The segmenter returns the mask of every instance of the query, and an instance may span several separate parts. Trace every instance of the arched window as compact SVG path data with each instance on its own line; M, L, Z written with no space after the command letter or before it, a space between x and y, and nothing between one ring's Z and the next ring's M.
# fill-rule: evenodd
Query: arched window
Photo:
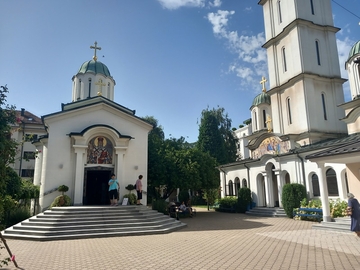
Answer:
M282 48L283 67L284 72L287 72L287 67L286 58L286 54L285 47Z
M258 130L257 125L257 115L255 110L254 113L254 121L255 119L254 123L255 121L255 127L254 125L255 131Z
M314 9L313 0L310 0L311 10L311 12L314 16L315 12L314 14Z
M88 91L88 98L92 97L91 96L91 78L89 78L88 82L89 86Z
M247 187L247 181L244 177L244 179L242 179L242 187Z
M290 177L289 173L286 173L285 178L285 184L290 184Z
M311 180L312 178L312 184L313 194L314 198L316 196L320 196L320 192L319 183L318 176L315 174L313 174Z
M328 169L326 172L326 178L328 189L328 196L339 196L338 187L337 183L336 172L332 169Z
M240 180L237 176L235 179L235 195L238 196L238 192L240 188Z
M316 49L317 61L318 65L321 65L320 57L319 44L319 43L316 39L315 44Z
M263 112L263 122L264 128L267 128L267 126L266 119L267 121L266 116L266 111L265 110L261 111Z
M81 86L82 82L80 78L79 81L79 83L77 87L77 99L78 101L81 97Z
M322 100L322 104L323 110L324 120L327 120L326 105L325 100L325 96L323 92L321 95Z
M232 189L234 189L233 185L233 181L231 180L230 179L228 183L229 191L229 196L234 196L234 190Z
M286 103L287 109L288 119L288 123L289 125L292 124L292 118L291 111L290 98L287 98Z
M277 3L278 13L279 19L279 23L282 23L282 19L281 6L281 1L279 0Z
M349 193L349 189L348 182L347 173L345 173L345 181L347 193Z
M110 98L110 83L108 83L107 88L107 98Z

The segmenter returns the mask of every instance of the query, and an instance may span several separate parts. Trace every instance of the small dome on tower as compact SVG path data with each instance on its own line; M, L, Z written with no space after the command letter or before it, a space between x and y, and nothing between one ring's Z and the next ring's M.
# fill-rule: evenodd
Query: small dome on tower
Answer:
M348 58L346 62L347 62L354 56L358 54L360 54L360 41L359 41L355 43L351 49L349 53L349 54Z
M269 94L265 92L263 92L261 93L254 98L253 102L251 107L257 106L261 104L266 103L270 105L271 105L271 99Z
M91 60L89 61L87 61L82 64L78 72L83 74L89 72L91 72L95 74L102 74L108 77L111 77L110 72L106 65L99 61Z

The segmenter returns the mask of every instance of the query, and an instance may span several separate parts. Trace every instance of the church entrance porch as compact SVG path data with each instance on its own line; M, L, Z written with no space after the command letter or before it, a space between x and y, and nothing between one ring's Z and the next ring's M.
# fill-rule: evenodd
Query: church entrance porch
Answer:
M108 190L108 182L114 170L107 168L95 167L97 168L89 168L85 169L84 180L83 203L83 205L109 205Z

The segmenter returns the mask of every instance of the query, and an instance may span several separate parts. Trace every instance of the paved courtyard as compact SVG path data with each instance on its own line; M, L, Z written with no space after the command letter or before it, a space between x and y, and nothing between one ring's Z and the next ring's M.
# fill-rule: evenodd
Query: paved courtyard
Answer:
M197 209L197 217L182 219L188 226L182 230L166 234L155 235L88 239L45 242L22 241L9 239L7 243L14 254L19 267L26 270L39 269L153 269L159 270L164 269L258 269L360 269L360 239L349 233L342 233L311 229L313 222L300 221L284 218L266 218L249 216L241 214L220 213L203 209ZM12 263L7 269L16 269ZM2 249L0 254L4 255L6 251Z

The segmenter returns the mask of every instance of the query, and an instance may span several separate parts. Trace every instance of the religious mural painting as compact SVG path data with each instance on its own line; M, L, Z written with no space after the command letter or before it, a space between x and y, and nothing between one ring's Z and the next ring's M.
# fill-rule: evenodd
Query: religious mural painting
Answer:
M252 158L256 159L266 154L276 155L286 153L289 151L290 145L289 141L283 141L278 137L274 136L265 139L261 142L258 148L253 151L252 152Z
M110 140L105 137L101 136L97 136L89 141L88 147L87 158L87 163L90 164L112 164L113 148L113 146Z

